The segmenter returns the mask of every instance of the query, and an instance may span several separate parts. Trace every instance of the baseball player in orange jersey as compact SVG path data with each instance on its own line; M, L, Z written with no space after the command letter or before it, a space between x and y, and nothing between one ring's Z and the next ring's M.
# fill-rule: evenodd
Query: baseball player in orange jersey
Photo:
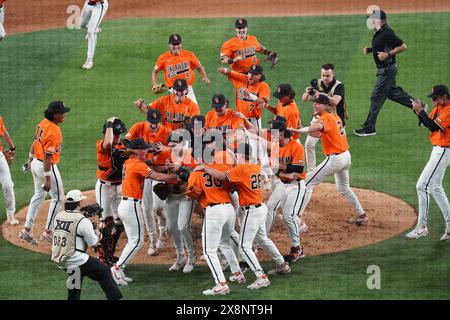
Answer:
M269 57L277 57L276 53L268 50L259 43L258 39L254 36L248 35L248 28L247 19L240 18L235 21L235 26L236 36L225 42L220 49L220 59L223 64L229 64L234 71L242 73L246 73L252 65L259 64L259 60L256 55L257 52L268 56Z
M334 112L329 100L328 96L321 94L314 101L314 113L319 116L318 122L299 130L291 130L295 132L308 133L320 132L322 144L323 152L326 157L324 161L313 171L308 173L306 179L306 191L305 195L301 201L301 215L308 204L311 198L314 187L323 181L329 176L334 175L338 191L347 198L356 211L357 217L348 221L348 222L359 226L368 224L369 220L357 197L351 189L349 181L349 170L351 163L351 158L345 132L340 117Z
M151 178L158 181L170 181L178 177L175 175L171 175L155 172L146 165L144 161L146 157L147 150L151 146L146 143L143 138L139 138L130 141L126 152L129 157L125 162L123 167L122 194L122 199L118 208L118 215L124 225L128 241L121 254L116 264L111 267L111 271L114 279L119 285L125 285L133 280L126 276L124 272L125 267L138 252L144 243L144 239L143 216L140 204L142 200L143 189L145 179Z
M6 32L3 25L4 23L4 18L5 6L4 4L6 0L0 0L0 41L4 39L6 35Z
M430 158L420 176L416 186L418 197L419 212L417 226L410 232L406 234L406 238L415 239L426 236L428 232L427 224L431 193L443 214L445 222L445 231L440 240L443 241L450 239L450 206L449 201L442 186L442 182L445 174L446 169L450 164L450 96L448 86L441 84L433 87L432 93L427 96L431 98L434 107L428 116L425 110L425 105L419 100L412 101L413 109L418 115L420 120L430 131L429 139L433 147Z
M280 84L277 89L273 94L279 101L276 107L268 105L264 105L265 108L276 116L284 117L286 120L286 127L291 128L299 129L302 127L301 123L301 119L299 109L294 99L296 94L290 84ZM293 139L299 139L300 135L297 133L293 134Z
M152 256L156 255L158 250L160 250L164 248L167 237L166 217L164 211L167 202L162 200L153 192L153 187L157 182L152 181L152 179L146 179L144 185L143 207L146 226L150 239L150 246L147 253ZM126 136L127 139L132 140L138 138L143 138L146 143L153 144L152 149L154 154L156 151L153 146L156 144L167 144L167 138L170 134L171 131L166 127L161 124L162 119L160 110L147 110L147 121L139 122L132 126ZM155 217L158 217L160 235L159 239L156 230ZM148 153L145 161L150 161L153 157L152 153Z
M189 121L192 116L201 114L200 113L199 105L187 96L187 83L185 79L180 78L175 80L173 87L173 93L159 98L148 105L147 106L141 98L134 102L136 106L141 112L145 113L151 109L156 109L160 111L162 115L162 124L172 131L185 127L185 123Z
M207 76L204 68L194 53L187 50L182 50L182 40L180 35L176 34L172 34L169 38L169 51L159 56L156 62L152 75L153 88L157 87L158 77L158 73L163 70L164 72L165 85L169 88L173 88L175 79L183 78L187 81L188 89L187 96L197 104L197 101L192 87L195 81L195 76L194 69L197 69L203 80L206 84L211 83Z
M235 88L235 97L236 111L241 113L246 116L253 125L259 130L261 127L261 119L262 111L260 105L268 103L270 99L270 89L266 82L264 82L265 78L262 66L257 65L252 65L248 70L247 75L236 72L226 68L218 68L218 72L229 77L227 78L231 81Z
M100 229L103 235L98 247L99 259L107 264L114 264L114 253L117 242L123 230L123 225L118 216L118 206L121 200L122 195L121 190L123 164L127 158L124 154L125 149L125 145L120 135L126 132L125 124L119 119L115 117L110 117L103 126L104 139L97 141L97 157L98 167L96 175L98 179L95 186L96 202L103 208Z
M15 203L14 183L12 181L8 163L3 153L3 146L0 140L0 184L2 188L4 194L6 211L8 223L12 225L17 225L20 223L14 216L16 210ZM2 117L0 115L0 137L4 139L10 148L7 152L14 155L16 148L4 124Z
M37 213L49 191L51 195L51 200L48 212L48 216L45 229L40 238L40 240L52 242L52 237L53 221L55 216L60 210L60 206L64 200L64 192L61 177L57 165L59 163L62 147L62 133L59 125L64 122L67 114L71 109L65 106L62 101L54 101L49 104L47 109L44 113L45 117L37 126L35 134L35 139L30 149L29 160L28 160L33 176L35 192L30 202L24 227L19 234L19 237L33 244L37 244L32 231L35 224Z
M82 65L82 69L86 70L90 70L93 66L93 60L95 52L97 40L97 35L101 30L99 26L102 20L108 9L108 0L87 0L85 3L81 13L80 24L81 28L87 29L87 33L86 38L88 42L87 57L86 62Z
M205 213L203 225L202 238L203 254L213 275L216 285L212 288L202 292L206 295L224 295L230 293L217 253L219 247L225 256L230 266L231 271L235 274L240 274L240 267L236 256L232 248L231 233L234 229L236 217L236 212L231 204L230 193L230 186L228 182L215 179L209 174L203 171L197 171L200 167L190 174L188 181L188 190L193 187L200 188L202 191L198 200ZM226 171L231 169L231 163L234 161L229 153L218 146L212 136L205 135L203 141L206 146L204 153L206 162L213 168L222 171ZM240 283L245 283L245 276L239 278ZM213 155L213 160L208 156Z
M255 160L251 158L252 151L249 143L240 143L236 152L237 165L227 172L221 172L207 166L203 169L215 178L221 180L226 180L237 187L239 194L239 205L244 214L241 219L239 239L239 249L242 256L255 274L257 278L252 284L247 287L250 289L258 289L269 286L270 282L259 263L255 254L252 249L253 240L256 240L261 247L265 249L270 256L274 259L277 264L276 270L280 273L288 273L291 271L289 265L284 259L272 241L267 236L265 228L265 223L267 215L267 208L263 202L261 186L262 182L261 167ZM231 282L237 281L243 276L241 271L239 274L230 277Z

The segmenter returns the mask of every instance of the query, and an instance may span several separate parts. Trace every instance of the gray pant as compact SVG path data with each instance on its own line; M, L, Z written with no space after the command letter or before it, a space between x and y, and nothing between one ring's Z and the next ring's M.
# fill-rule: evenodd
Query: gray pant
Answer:
M397 66L394 64L389 67L377 69L377 80L371 95L371 105L367 119L364 124L364 127L369 131L375 131L376 120L381 109L384 103L387 98L400 104L412 109L412 104L410 100L412 97L400 87L396 85Z

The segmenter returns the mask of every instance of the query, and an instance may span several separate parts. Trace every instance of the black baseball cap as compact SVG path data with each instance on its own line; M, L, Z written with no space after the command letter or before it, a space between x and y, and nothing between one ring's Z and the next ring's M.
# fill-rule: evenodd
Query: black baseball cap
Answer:
M263 74L263 68L259 65L253 64L255 65L253 65L249 68L248 73L257 74Z
M183 78L179 78L181 79L176 79L174 82L173 89L176 91L182 91L187 89L188 87L186 80Z
M63 102L63 101L58 100L50 103L47 108L46 112L50 114L61 113L66 113L70 111L72 109L70 108L65 106Z
M433 86L432 91L432 93L427 96L431 98L433 99L439 96L445 95L449 95L449 90L447 86L443 84L441 84Z
M152 109L147 112L147 121L151 123L160 123L162 120L161 112L159 110L155 109Z
M372 18L382 20L387 20L387 16L385 11L380 9L381 10L374 10L371 15Z
M277 89L273 94L273 96L279 99L280 99L286 96L292 95L294 91L293 90L290 84L280 84L277 88Z
M169 44L176 45L180 44L182 41L181 36L178 34L172 34L171 36L170 34L169 40Z
M213 96L212 99L211 107L216 108L220 108L224 106L227 102L227 100L224 94L222 93L218 93Z
M273 120L271 123L271 129L284 130L288 129L287 128L286 122L285 121L281 121Z
M240 142L238 146L236 152L237 153L243 154L249 156L252 154L252 149L250 144L248 143L244 143Z
M314 102L327 105L330 104L330 100L329 100L328 96L321 94L317 97L319 98L314 99Z
M248 27L248 25L247 20L243 18L238 18L240 19L236 19L235 23L235 27L239 29L244 29L242 28Z
M142 138L136 138L138 139L131 140L128 145L127 147L128 149L139 150L144 150L150 148L151 145L146 143L144 139Z

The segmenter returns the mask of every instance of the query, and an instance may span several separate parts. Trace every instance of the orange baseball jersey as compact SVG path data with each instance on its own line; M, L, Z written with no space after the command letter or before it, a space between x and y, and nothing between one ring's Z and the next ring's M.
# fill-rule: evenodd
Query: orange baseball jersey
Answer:
M162 116L162 124L166 126L169 130L173 131L180 128L180 127L184 127L185 118L189 118L195 115L200 115L200 109L198 105L188 97L185 97L185 99L182 103L178 104L175 102L175 98L173 94L168 94L170 95L163 96L159 98L150 104L149 103L148 109L156 109L160 111Z
M434 107L429 116L432 119L443 129L441 130L430 133L430 140L433 145L437 146L446 147L450 147L450 103L446 105Z
M144 182L146 178L152 171L145 163L145 162L135 158L130 158L126 160L123 166L122 185L122 196L141 200L143 192Z
M346 137L346 134L342 122L341 118L336 114L326 112L317 120L324 126L321 137L323 152L326 155L335 154L339 154L348 150L349 148Z
M44 154L48 154L52 155L51 160L51 164L57 164L60 160L60 156L62 148L62 133L60 127L51 121L45 118L38 124L35 134L34 151L34 157L42 161L44 160Z
M244 206L262 204L263 198L261 186L262 182L261 167L259 164L240 164L225 173L225 174L229 182L236 186L238 190L239 196L239 202L240 206Z
M296 140L291 138L291 140L284 146L279 146L278 152L279 154L279 163L286 165L290 164L297 165L305 165L304 154L304 148L301 143ZM306 175L305 169L300 176L300 179L305 179ZM283 181L291 181L291 179L283 178L279 178Z
M142 137L146 143L156 143L160 142L167 146L167 140L170 134L171 130L166 127L162 125L158 128L157 132L152 132L150 129L150 123L146 121L142 121L137 123L132 126L126 135L127 139L131 140Z
M159 71L164 70L164 74L165 82L166 86L170 88L173 87L174 79L181 78L185 79L188 85L193 85L195 78L194 69L197 69L201 67L201 63L200 62L193 52L185 50L180 50L180 55L174 55L169 51L159 56L155 65L154 70Z
M228 79L231 81L235 88L235 95L236 111L240 112L248 118L261 118L262 111L261 107L257 106L254 102L247 98L242 89L247 89L251 93L269 102L270 98L270 88L266 82L260 82L255 85L252 85L249 83L247 75L233 71L230 72Z
M0 115L0 137L3 137L6 131L6 128L3 121L3 119ZM2 142L0 140L0 152L4 151L3 150Z
M215 179L209 174L203 171L197 171L191 173L188 180L188 189L192 186L196 186L202 188L203 192L199 200L201 207L204 208L212 204L230 203L231 201L229 193L229 188L228 183L220 180Z
M244 121L238 117L234 116L234 111L231 109L227 109L226 113L222 116L218 116L215 110L210 111L206 114L205 121L205 129L214 128L219 130L223 133L229 130L234 130L240 128L244 128Z
M194 159L191 154L190 150L185 150L181 158L173 154L171 150L165 150L154 156L152 160L151 165L159 166L163 166L167 163L174 163L174 160L182 166L185 167L195 168L198 164ZM168 183L172 184L176 184L180 181L177 179L174 180Z
M125 150L125 147L122 141L118 144L114 144L110 150L103 150L102 145L104 140L98 140L97 143L97 156L98 168L96 174L97 178L103 180L113 182L120 181L122 174L122 164L123 162L119 160L120 164L116 162L116 157L120 157L119 150ZM118 169L121 172L117 172Z
M295 101L293 101L288 104L284 106L279 101L276 107L276 112L278 116L282 116L286 118L286 124L287 128L293 128L300 129L301 127L301 119L299 110ZM300 137L300 134L294 134L292 138L297 139Z
M242 56L245 58L242 60L234 63L230 65L233 70L237 72L243 73L247 73L248 69L254 64L259 64L259 60L255 53L261 49L261 45L255 36L248 35L245 40L241 40L236 37L234 37L223 44L220 51L221 57L226 56L230 58L236 58L236 56Z

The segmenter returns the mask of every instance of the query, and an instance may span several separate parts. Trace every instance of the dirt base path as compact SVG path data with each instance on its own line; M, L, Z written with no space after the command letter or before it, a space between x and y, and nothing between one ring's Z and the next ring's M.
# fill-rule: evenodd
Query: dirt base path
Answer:
M364 15L368 6L375 3L390 13L419 12L450 11L450 1L446 0L313 0L263 0L245 1L231 0L227 1L217 0L199 0L187 2L183 0L158 1L154 0L109 0L109 9L105 17L106 20L128 17L209 17L294 16L334 15L351 14L359 14ZM69 16L67 10L70 5L77 5L82 8L84 1L78 0L35 0L21 1L7 0L5 7L5 27L8 34L28 32L53 28L64 27Z
M335 186L331 184L321 184L314 191L311 202L304 214L304 219L309 227L308 231L301 236L306 255L313 256L342 251L379 242L395 236L413 226L416 221L416 215L414 209L402 200L374 191L353 188L370 218L370 225L358 228L345 222L354 215L351 205L337 192ZM5 222L2 227L3 237L15 245L34 251L49 254L51 249L50 243L40 242L35 246L19 239L18 234L25 219L27 211L27 207L19 211L16 216L21 222L20 226L10 226ZM148 238L146 237L144 246L132 263L147 264L171 264L175 256L175 250L171 241L169 240L165 249L156 256L151 257L146 254L149 246ZM278 213L271 237L282 254L288 253L290 247L287 230L280 214ZM42 233L46 221L49 202L47 200L39 212L34 233L37 238ZM201 257L201 218L194 214L192 226L194 236L196 241L197 255ZM119 243L117 252L120 253L126 242L126 237L124 233ZM93 191L85 192L91 202L95 202L95 195ZM269 257L260 251L259 255L262 261L270 261Z

